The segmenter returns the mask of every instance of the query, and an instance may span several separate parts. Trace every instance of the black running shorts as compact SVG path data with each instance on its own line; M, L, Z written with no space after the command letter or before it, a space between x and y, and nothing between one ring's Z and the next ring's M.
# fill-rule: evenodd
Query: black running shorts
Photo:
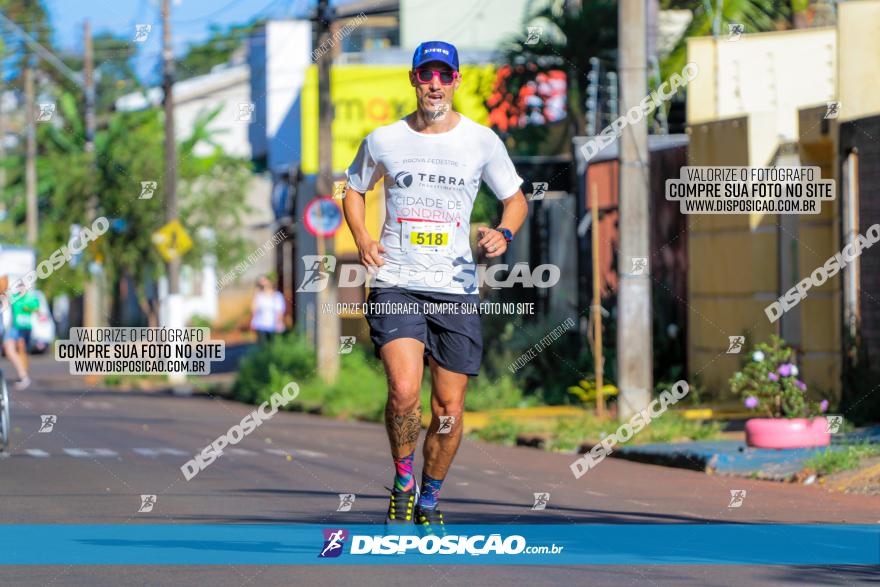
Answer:
M479 375L483 346L478 308L480 300L478 294L452 294L410 290L397 287L380 287L371 289L367 299L366 318L370 326L371 338L378 358L380 348L387 343L398 338L411 338L419 340L425 345L425 358L430 355L442 367L448 370L473 376Z

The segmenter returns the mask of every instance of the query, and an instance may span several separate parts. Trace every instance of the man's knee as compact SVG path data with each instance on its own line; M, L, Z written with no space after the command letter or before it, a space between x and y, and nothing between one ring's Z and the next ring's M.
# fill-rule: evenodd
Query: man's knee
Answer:
M432 413L436 416L453 416L458 420L464 412L464 397L462 393L462 396L457 398L441 398L434 396L431 403L432 407Z
M401 380L391 380L389 386L388 402L389 408L393 413L407 413L416 409L420 402L420 387L417 382Z

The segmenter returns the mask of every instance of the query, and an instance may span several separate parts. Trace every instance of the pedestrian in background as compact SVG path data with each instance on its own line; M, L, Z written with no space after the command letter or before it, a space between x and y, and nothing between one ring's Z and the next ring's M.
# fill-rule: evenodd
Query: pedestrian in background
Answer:
M13 332L13 309L8 305L0 304L0 338L5 355L12 364L17 373L19 381L13 386L17 390L22 390L30 386L31 380L28 375L26 364L16 347L16 339L12 336ZM8 276L0 276L0 296L4 296L7 292L9 281Z
M284 320L286 305L284 297L274 286L268 277L264 275L257 279L257 289L251 305L252 315L250 326L256 333L259 343L269 342L276 334L285 331Z
M35 314L39 309L40 303L39 299L32 288L31 288L18 295L15 301L12 305L12 326L10 330L10 336L15 342L18 354L27 371L28 366L29 352L32 329L33 318Z

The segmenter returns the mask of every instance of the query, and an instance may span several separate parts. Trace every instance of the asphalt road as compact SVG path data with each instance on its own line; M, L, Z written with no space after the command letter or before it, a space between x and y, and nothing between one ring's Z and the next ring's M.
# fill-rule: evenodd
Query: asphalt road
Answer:
M209 396L178 397L167 394L90 390L81 379L63 377L47 357L35 360L36 385L13 396L13 452L0 462L0 533L4 524L266 523L309 523L320 524L383 523L392 471L384 429L377 424L335 421L303 414L278 413L191 481L185 481L179 466L254 408ZM465 440L443 489L442 500L448 523L617 523L880 523L880 497L837 495L818 488L730 478L609 459L578 481L567 468L573 456L522 448L496 446ZM880 581L880 569L872 567L700 566L515 566L339 567L226 565L213 566L100 566L0 567L1 585L412 585L414 580L423 585L786 585L805 582L815 585L845 585ZM337 512L340 492L357 495L351 512ZM541 512L532 510L535 492L550 492L549 506ZM153 512L138 513L142 493L158 496ZM728 508L732 489L748 491L741 507ZM41 415L56 415L53 431L40 433Z

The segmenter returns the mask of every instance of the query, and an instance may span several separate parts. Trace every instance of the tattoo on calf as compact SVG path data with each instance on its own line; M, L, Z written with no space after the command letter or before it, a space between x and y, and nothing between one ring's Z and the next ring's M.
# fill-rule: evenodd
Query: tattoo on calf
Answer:
M386 427L391 445L395 448L412 444L417 442L421 427L421 406L417 405L414 409L407 413L403 414L397 414L391 411L390 406L386 404L385 415Z

